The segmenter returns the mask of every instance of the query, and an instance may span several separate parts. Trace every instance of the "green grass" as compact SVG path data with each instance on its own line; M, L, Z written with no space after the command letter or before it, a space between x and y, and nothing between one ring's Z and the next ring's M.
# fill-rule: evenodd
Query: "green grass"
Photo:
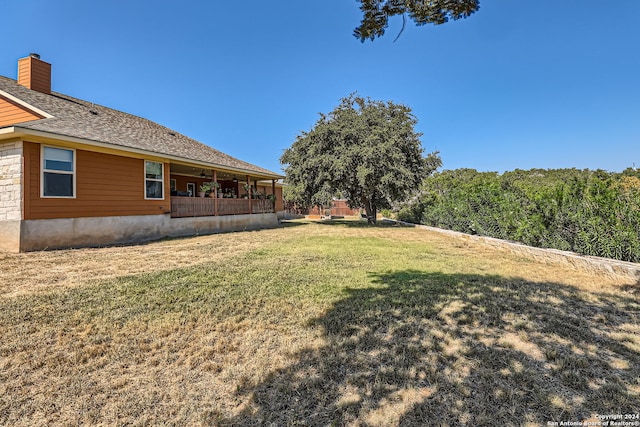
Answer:
M467 242L454 241L420 230L387 227L366 227L356 222L333 222L180 241L181 246L213 245L228 239L251 240L251 244L227 258L209 258L204 251L200 262L189 267L153 271L95 281L88 270L85 284L0 298L0 425L449 425L540 425L550 421L579 421L597 414L640 413L640 306L633 286L561 267L546 266ZM149 253L161 250L150 244Z

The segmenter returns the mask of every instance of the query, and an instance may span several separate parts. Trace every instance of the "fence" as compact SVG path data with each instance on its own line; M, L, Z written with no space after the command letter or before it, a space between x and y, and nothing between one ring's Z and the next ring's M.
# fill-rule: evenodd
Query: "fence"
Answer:
M321 208L316 206L306 212L306 214L311 215L320 215L343 216L356 216L360 215L360 209L352 209L348 207L346 200L332 200L331 207Z

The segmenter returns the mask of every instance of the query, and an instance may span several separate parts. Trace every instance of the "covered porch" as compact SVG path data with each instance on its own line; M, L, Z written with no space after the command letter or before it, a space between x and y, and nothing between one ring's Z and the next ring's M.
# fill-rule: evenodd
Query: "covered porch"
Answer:
M278 206L282 205L282 193L281 188L276 186L276 181L279 176L251 175L245 173L172 163L170 167L170 186L171 218L179 218L213 216L265 214L278 212Z

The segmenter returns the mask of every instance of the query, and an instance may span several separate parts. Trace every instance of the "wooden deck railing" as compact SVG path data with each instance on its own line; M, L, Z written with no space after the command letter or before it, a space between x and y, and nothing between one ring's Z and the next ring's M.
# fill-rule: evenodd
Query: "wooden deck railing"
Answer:
M249 214L249 200L245 199L233 199L229 198L227 199L221 198L223 199L218 199L218 215L230 215Z
M182 217L189 217L212 216L216 216L216 202L217 204L217 215L237 215L253 213L253 214L270 213L274 213L274 203L270 200L253 199L255 200L222 198L216 199L205 197L181 197L171 196L171 217L177 218Z
M256 199L252 201L252 214L273 213L274 211L274 202L270 200L266 199Z

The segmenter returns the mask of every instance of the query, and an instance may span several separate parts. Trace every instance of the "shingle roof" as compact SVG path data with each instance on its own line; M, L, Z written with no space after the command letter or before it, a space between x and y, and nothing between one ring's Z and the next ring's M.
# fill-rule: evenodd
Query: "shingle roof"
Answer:
M16 124L15 127L40 131L114 145L125 149L135 149L194 161L200 164L204 163L258 174L265 177L279 178L281 175L235 158L161 125L143 118L54 92L49 95L23 87L12 79L0 76L0 90L5 92L33 107L40 109L54 117Z

